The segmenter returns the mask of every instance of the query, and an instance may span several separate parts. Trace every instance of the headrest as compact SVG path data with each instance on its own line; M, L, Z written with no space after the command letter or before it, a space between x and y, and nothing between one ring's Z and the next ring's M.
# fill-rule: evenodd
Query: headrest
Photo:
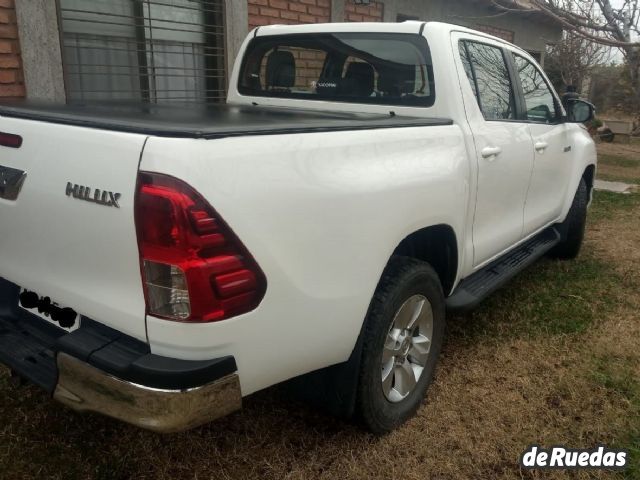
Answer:
M267 87L272 87L289 88L295 85L296 70L295 59L291 51L273 51L268 58L266 68L266 81Z
M364 97L368 97L374 92L375 70L369 63L355 62L348 65L343 84L342 94Z
M404 66L384 67L379 70L378 85L378 90L388 95L399 96L404 93L413 93L415 90L415 66L411 65Z

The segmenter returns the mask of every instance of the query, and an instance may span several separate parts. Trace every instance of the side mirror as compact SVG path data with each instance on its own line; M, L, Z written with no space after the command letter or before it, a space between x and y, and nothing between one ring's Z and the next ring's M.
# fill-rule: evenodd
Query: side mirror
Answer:
M595 108L593 104L582 100L572 99L567 102L567 121L571 123L586 123L593 119L595 115Z

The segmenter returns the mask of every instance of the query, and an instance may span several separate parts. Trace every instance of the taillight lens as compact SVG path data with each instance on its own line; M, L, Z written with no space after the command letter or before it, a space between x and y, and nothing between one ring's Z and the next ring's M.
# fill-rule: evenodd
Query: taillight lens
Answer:
M148 314L171 320L189 322L208 322L222 320L253 310L260 302L266 289L266 280L261 270L239 240L214 210L198 193L185 183L173 177L154 173L140 173L139 178L135 215Z

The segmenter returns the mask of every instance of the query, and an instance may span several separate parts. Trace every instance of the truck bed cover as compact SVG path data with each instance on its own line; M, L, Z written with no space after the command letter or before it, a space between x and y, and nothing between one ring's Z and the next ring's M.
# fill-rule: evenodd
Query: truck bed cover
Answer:
M260 106L204 105L197 104L163 105L144 103L78 104L72 105L19 101L4 101L0 105L0 116L93 128L158 136L213 139L236 136L265 135L410 127L452 125L452 120L440 118L419 118L395 115L391 111L388 115L334 112Z

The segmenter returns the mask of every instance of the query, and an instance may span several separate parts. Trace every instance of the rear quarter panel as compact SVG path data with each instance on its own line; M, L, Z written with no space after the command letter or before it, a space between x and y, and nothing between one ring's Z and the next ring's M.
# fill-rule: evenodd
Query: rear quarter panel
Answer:
M153 353L183 358L198 359L234 354L238 365L244 395L292 377L346 360L352 351L379 277L395 247L410 233L430 225L449 224L461 239L469 194L467 157L461 131L456 125L343 132L312 133L203 140L149 138L143 156L140 169L179 177L199 191L228 223L265 271L268 285L265 297L257 310L232 319L213 324L179 324L147 316L148 336Z

